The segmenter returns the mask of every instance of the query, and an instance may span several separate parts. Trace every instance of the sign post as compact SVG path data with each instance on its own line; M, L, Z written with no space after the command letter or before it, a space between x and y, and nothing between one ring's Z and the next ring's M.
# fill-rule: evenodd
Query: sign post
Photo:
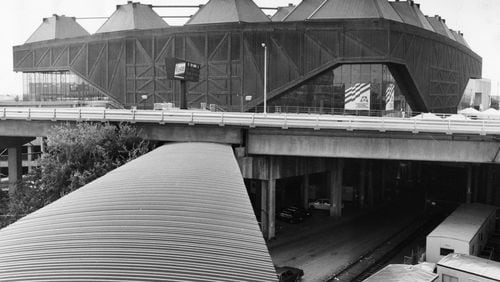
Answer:
M196 63L180 60L176 58L166 58L166 65L167 79L176 80L180 80L181 91L180 96L180 109L187 109L187 82L195 82L199 81L199 77L201 65Z

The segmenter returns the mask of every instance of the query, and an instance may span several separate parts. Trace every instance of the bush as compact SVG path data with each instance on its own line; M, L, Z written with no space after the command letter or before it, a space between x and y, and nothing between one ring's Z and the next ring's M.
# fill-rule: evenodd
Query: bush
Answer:
M145 153L152 149L153 145L141 138L135 128L125 124L115 125L96 123L79 123L75 126L68 124L55 127L51 130L46 140L46 148L39 160L39 166L19 184L16 191L9 200L9 212L17 218L32 212L102 176L108 172Z

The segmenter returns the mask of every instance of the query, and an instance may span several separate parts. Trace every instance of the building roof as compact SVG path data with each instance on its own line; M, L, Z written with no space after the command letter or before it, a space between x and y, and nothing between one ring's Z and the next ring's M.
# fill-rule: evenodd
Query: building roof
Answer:
M82 36L87 36L90 34L76 22L74 17L67 17L63 15L59 16L54 14L53 17L43 19L42 23L28 39L26 43L38 42L47 40L60 39L70 38Z
M211 143L179 143L165 145L118 168L41 209L0 230L0 281L216 281L276 281L275 269L253 211L250 200L231 146Z
M436 32L451 39L456 41L455 37L453 35L447 26L445 20L441 18L442 17L435 15L437 16L432 17L426 16L426 17L428 21Z
M402 22L400 17L392 7L387 0L355 0L357 1L349 0L326 0L307 18L311 20L328 19L351 19L355 18L359 19L368 18L382 18L395 21Z
M195 15L193 15L186 25L199 24L228 23L235 22L269 22L270 20L252 0L209 0L209 2L200 8Z
M137 30L161 28L165 28L169 26L152 8L151 6L129 1L124 5L117 5L116 10L111 16L95 33L102 33L126 30Z
M396 2L389 2L405 23L412 25L432 31L434 30L420 9L420 5L411 0L407 1L402 1L396 0Z
M271 21L281 21L297 6L295 6L292 4L287 5L289 6L279 7L275 14L271 17Z
M298 4L283 20L284 21L303 21L307 19L324 1L325 0L304 0Z
M500 263L498 262L474 256L462 254L449 254L443 258L437 263L438 271L439 273L439 267L444 267L448 268L455 269L462 272L467 272L498 281L500 278Z
M463 36L463 34L461 32L450 29L450 30L454 37L456 41L460 43L470 49L470 47Z
M365 280L363 282L399 282L403 281L410 282L430 282L437 281L438 275L428 271L424 270L418 266L401 264L390 264L385 267L374 274Z
M460 206L437 227L429 234L428 233L427 238L438 237L449 238L460 241L466 242L470 242L476 234L478 230L485 222L490 215L496 212L496 207L477 203L471 204L463 204Z

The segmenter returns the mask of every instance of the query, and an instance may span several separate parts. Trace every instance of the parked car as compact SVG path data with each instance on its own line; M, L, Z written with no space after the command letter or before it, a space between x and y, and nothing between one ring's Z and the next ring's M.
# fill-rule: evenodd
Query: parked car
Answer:
M278 218L282 220L287 221L291 223L302 222L305 218L306 217L310 215L310 213L304 209L300 207L295 206L291 206L284 209L280 211L279 215L278 213Z
M309 202L309 208L316 209L325 210L329 210L331 206L330 200L325 198L321 198L323 199L318 199L312 202Z
M296 281L300 281L302 277L304 274L303 270L298 268L286 266L282 266L284 267L275 267L278 278L280 282Z

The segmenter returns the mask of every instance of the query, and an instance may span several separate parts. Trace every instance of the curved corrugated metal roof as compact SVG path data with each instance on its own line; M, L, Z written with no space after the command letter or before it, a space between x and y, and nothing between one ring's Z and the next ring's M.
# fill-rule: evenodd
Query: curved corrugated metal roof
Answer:
M278 10L272 15L271 20L272 21L281 21L296 7L292 4L287 5L289 6L279 7L278 6Z
M419 5L410 0L411 1L401 1L397 0L396 2L389 2L394 9L399 15L405 23L412 25L432 31L434 30L421 11Z
M53 17L48 18L44 18L42 23L29 38L25 43L30 43L48 40L59 39L72 38L82 36L88 36L89 34L86 30L75 21L75 18L71 17L53 15Z
M252 0L210 0L208 3L200 8L195 15L193 15L186 25L197 24L229 23L232 22L269 22L270 20Z
M214 281L276 281L276 274L264 240L260 231L239 169L230 146L204 143L180 143L161 147L121 167L51 204L25 217L0 231L0 281Z
M129 1L126 5L117 5L117 9L111 16L96 32L97 33L112 32L126 30L137 30L161 28L165 28L169 26L152 8L150 5L145 5Z
M374 274L362 282L399 282L403 281L410 282L428 282L437 281L438 275L432 272L427 271L422 269L416 265L394 264L390 264L385 267Z
M355 0L357 1L349 0L326 0L307 18L312 20L317 19L332 19L373 18L382 18L400 22L404 22L392 7L387 0Z

